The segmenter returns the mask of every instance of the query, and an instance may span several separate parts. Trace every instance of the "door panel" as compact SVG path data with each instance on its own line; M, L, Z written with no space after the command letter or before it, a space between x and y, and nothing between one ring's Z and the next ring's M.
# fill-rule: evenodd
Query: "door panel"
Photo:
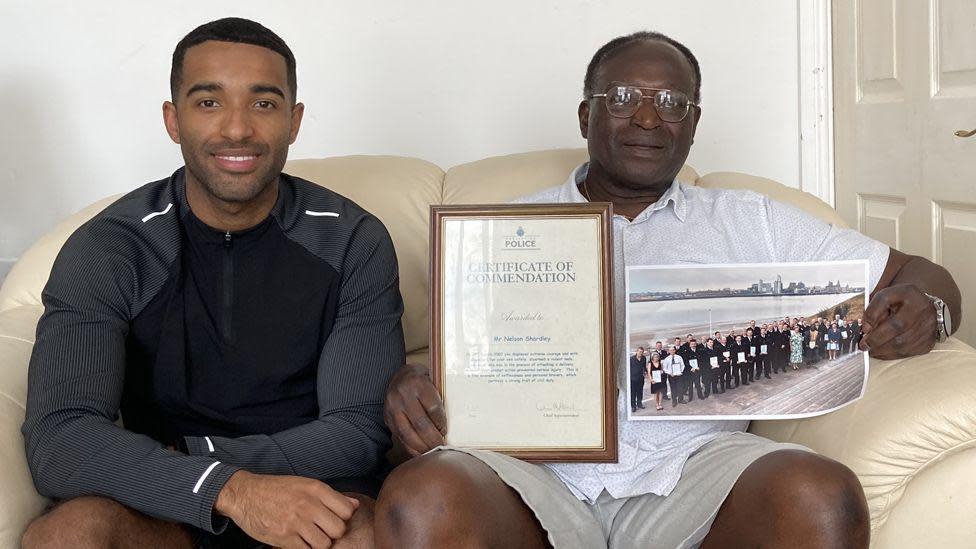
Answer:
M894 248L900 248L901 236L904 223L904 216L906 208L906 200L901 197L858 194L858 199L860 203L857 226L859 231Z
M955 131L976 129L976 2L965 0L836 0L832 2L836 205L841 217L864 233L904 252L927 257L949 269L963 293L963 318L956 336L976 346L976 136L967 139L954 136Z

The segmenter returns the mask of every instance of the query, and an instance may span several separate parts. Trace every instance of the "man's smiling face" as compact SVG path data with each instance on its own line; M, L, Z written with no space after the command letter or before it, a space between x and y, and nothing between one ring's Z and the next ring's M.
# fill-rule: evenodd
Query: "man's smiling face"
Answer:
M164 117L168 133L181 147L187 169L188 184L197 184L209 194L223 202L240 203L249 202L273 187L286 161L288 147L297 137L304 105L293 105L287 80L286 61L280 54L260 46L216 41L208 41L188 49L184 58L182 82L173 103L164 104Z
M587 139L591 164L596 164L620 186L636 189L669 186L682 167L690 151L701 110L692 106L686 116L681 122L665 122L660 119L650 97L644 100L635 114L628 118L613 117L608 113L604 98L584 99L579 109L579 119L582 136ZM600 94L615 84L680 91L693 98L695 86L693 69L687 59L673 46L659 41L645 41L628 45L614 52L602 62L595 75L593 91Z

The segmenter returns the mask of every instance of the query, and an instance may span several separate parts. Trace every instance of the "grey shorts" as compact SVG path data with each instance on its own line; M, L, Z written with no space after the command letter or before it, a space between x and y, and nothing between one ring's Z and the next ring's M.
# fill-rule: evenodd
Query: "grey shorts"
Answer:
M697 547L706 536L719 509L743 471L757 459L771 452L790 449L812 451L802 446L776 442L747 433L731 433L706 443L685 462L680 479L671 493L666 497L653 494L617 499L604 491L592 505L578 499L548 467L529 463L490 451L444 447L439 450L463 452L477 458L493 469L504 482L518 492L548 534L549 541L555 549L577 549L684 548Z

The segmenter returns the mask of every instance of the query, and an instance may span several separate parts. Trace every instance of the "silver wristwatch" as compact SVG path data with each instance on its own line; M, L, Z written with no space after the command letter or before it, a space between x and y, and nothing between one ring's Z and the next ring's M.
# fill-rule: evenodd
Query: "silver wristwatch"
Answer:
M925 294L933 304L936 314L936 320L937 324L936 329L937 338L938 342L943 342L952 334L952 328L950 312L944 301L937 297L926 293Z

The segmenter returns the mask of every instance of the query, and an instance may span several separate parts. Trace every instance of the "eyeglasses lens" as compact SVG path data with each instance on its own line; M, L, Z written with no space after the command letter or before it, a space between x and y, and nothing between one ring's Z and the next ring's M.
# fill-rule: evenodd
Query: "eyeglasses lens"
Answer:
M606 102L609 113L615 117L628 118L632 116L638 111L641 102L645 96L640 88L626 86L616 86L606 92ZM684 119L689 108L690 102L687 96L680 91L668 90L658 90L654 92L653 103L659 117L665 122L678 122Z

